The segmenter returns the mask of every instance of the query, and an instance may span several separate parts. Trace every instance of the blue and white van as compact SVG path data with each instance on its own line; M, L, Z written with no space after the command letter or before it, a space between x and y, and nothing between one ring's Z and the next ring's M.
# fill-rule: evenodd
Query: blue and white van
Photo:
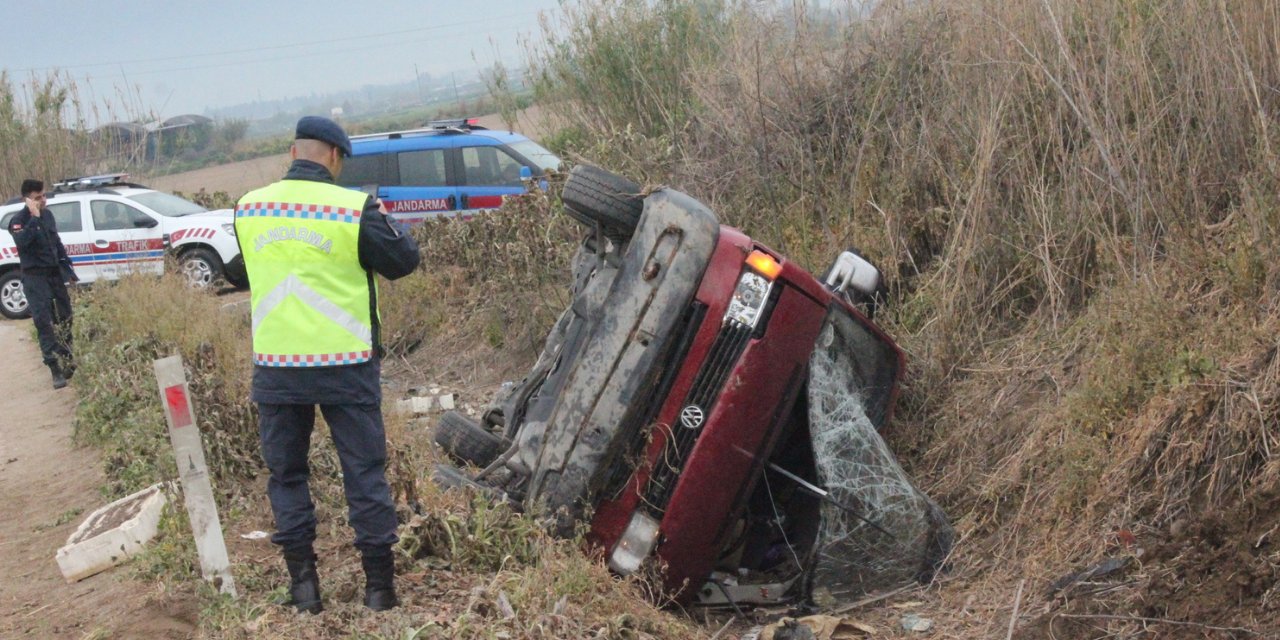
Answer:
M500 207L503 196L525 192L525 180L560 168L560 159L537 143L518 133L489 130L468 119L432 121L423 129L352 136L352 157L346 159L337 183L374 194L383 201L392 217L406 223L419 222L431 217L465 217L476 211Z

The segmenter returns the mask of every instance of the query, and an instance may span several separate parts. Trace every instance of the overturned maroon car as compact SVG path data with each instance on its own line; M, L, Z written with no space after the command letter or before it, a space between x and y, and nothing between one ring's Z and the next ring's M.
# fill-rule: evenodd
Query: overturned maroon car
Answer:
M902 351L871 319L883 292L879 271L854 251L843 252L821 280L735 229L722 225L708 208L680 192L664 188L642 195L637 184L589 165L571 171L562 196L568 214L590 227L575 261L572 303L559 318L530 374L499 397L478 422L452 412L442 418L435 438L452 457L483 468L473 477L453 467L437 468L436 479L448 485L479 485L527 508L550 514L558 533L570 535L582 524L615 573L654 572L677 601L715 605L835 601L933 576L951 548L953 532L940 508L914 485L878 433L891 417L905 363Z

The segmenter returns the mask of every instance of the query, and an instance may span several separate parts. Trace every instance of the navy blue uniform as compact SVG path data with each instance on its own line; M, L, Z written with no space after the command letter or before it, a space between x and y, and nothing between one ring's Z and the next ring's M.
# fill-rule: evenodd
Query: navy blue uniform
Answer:
M57 231L56 220L48 208L42 208L40 217L33 216L28 208L23 208L10 220L7 229L14 239L18 252L24 291L35 326L44 363L53 370L61 364L70 368L72 358L71 339L72 310L65 282L76 280L69 257Z
M381 411L380 364L381 348L376 299L371 299L374 357L368 362L347 366L291 368L255 366L250 397L259 406L262 453L271 473L267 487L278 529L271 540L289 551L309 548L315 538L316 520L308 485L309 471L307 457L317 404L329 427L341 462L350 523L356 533L355 545L363 552L385 550L397 541L394 507L385 477L386 443ZM376 273L393 280L409 274L418 266L420 258L416 242L381 212L372 196L365 202L358 233L358 256L372 283ZM294 161L284 179L333 183L333 176L319 163L299 159Z

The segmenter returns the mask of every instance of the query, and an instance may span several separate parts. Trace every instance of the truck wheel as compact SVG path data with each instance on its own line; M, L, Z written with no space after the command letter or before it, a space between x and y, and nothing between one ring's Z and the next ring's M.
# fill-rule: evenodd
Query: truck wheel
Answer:
M188 285L194 288L207 288L223 275L223 264L219 257L211 250L204 248L193 248L182 253L178 260L181 271Z
M624 241L629 239L634 232L643 209L643 198L640 194L641 187L632 181L594 166L577 164L571 171L562 192L561 198L568 215L589 226L600 224L609 238Z
M30 313L29 304L25 295L21 279L21 272L17 269L12 269L0 276L0 314L9 319L21 319L29 317Z
M487 466L501 454L506 445L499 436L486 430L477 423L464 415L455 411L448 411L442 415L434 436L434 441L452 458L460 462L473 464L477 466Z

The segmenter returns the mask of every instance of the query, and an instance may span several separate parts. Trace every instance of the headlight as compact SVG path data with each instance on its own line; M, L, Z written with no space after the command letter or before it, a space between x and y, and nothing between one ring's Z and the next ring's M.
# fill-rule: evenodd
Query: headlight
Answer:
M750 268L744 270L737 284L722 322L727 323L731 321L753 329L758 322L769 297L773 280L781 270L781 265L769 255L759 251L753 251L745 261Z
M234 223L223 223L221 226L224 231L230 235L234 236L236 235L234 225Z
M629 575L637 571L643 562L650 554L657 541L659 522L646 514L637 511L633 516L622 536L615 545L610 555L608 565L610 569L621 575Z

